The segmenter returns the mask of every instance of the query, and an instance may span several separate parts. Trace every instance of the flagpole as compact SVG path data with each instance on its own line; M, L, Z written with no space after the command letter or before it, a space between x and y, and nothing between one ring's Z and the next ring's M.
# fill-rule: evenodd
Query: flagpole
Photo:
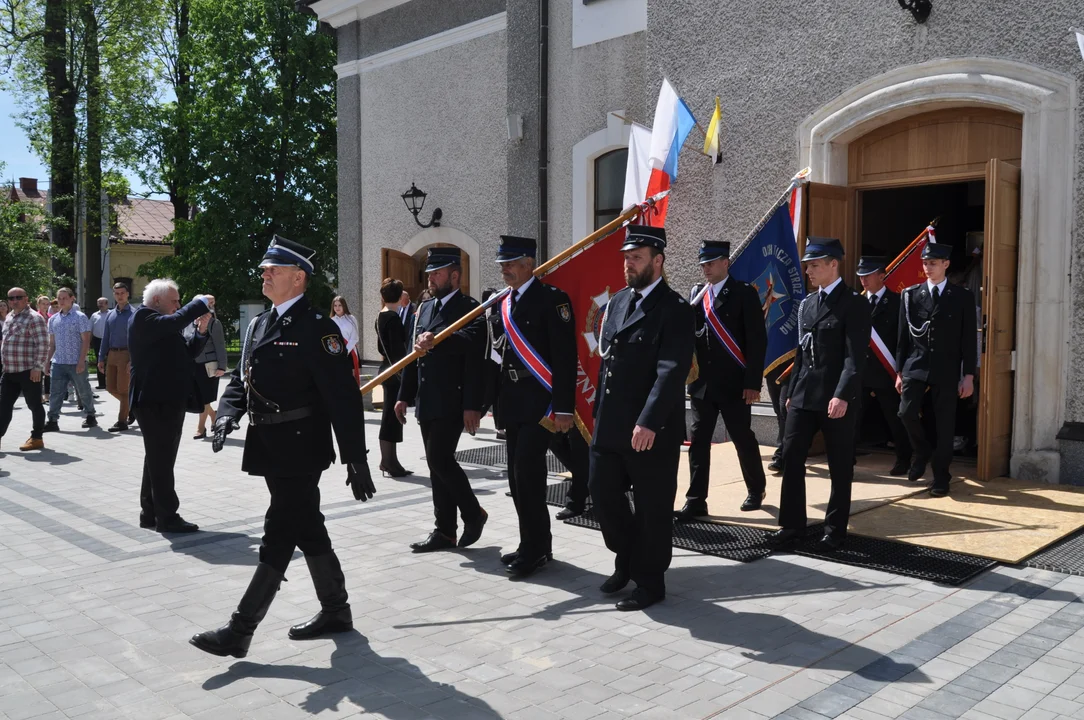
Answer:
M534 269L533 276L539 277L547 273L572 256L621 228L623 224L645 213L668 195L671 190L665 190L648 198L645 202L633 205L626 209L612 221ZM439 344L504 298L510 289L506 287L435 335L433 341L434 345ZM363 396L405 368L427 352L414 350L361 387Z
M778 208L787 202L792 191L807 180L812 168L806 167L792 178L787 188L779 198L761 218L753 229L730 256L729 261L733 264L741 254L770 220ZM702 299L703 295L711 285L706 283L703 289L689 302L695 307Z

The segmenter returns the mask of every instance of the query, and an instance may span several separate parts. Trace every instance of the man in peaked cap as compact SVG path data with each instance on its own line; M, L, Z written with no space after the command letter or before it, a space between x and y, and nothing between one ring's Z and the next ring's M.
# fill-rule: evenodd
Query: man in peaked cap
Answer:
M666 244L665 229L630 224L623 247L625 278L628 286L610 298L602 324L600 346L601 362L594 405L595 425L591 446L589 486L595 515L600 523L606 546L616 554L614 574L599 588L605 594L620 592L632 579L638 585L632 594L616 604L619 611L643 610L665 597L664 575L672 559L673 512L681 447L685 437L685 382L692 363L694 323L692 309L680 294L669 287L662 276ZM626 492L633 491L635 512L630 508Z
M685 505L677 515L678 521L688 521L709 514L706 501L709 483L711 440L720 414L734 445L748 493L740 509L745 512L760 509L765 493L766 481L758 443L751 427L751 405L759 399L767 341L768 340L758 291L748 284L729 276L730 246L727 241L704 241L699 252L699 263L706 282L693 286L690 302L697 301L693 308L696 325L696 354L699 370L698 378L688 386L692 410L691 441L689 449L690 484Z
M536 240L502 235L496 258L510 291L500 304L501 332L504 336L499 395L499 413L506 430L509 484L519 520L519 543L516 551L501 556L512 579L526 577L545 565L552 556L552 541L546 497L546 454L551 442L551 433L542 423L548 419L557 433L566 433L573 428L577 366L575 326L570 299L566 293L534 277Z
M272 302L272 309L257 316L247 330L242 356L219 403L212 448L217 453L242 416L248 414L249 426L245 439L242 469L250 474L263 476L271 495L256 572L229 623L219 629L195 635L189 642L202 650L219 656L245 657L255 629L267 612L296 548L302 550L322 609L310 621L290 628L290 639L309 639L353 628L343 572L330 540L320 508L319 479L336 457L331 432L338 440L339 461L347 466L347 482L358 500L365 501L375 493L367 463L362 402L344 340L333 320L314 309L303 294L314 271L312 249L275 235L261 263L264 295Z
M952 251L950 246L939 243L926 243L921 258L927 281L905 289L901 297L896 365L899 373L895 386L901 396L899 414L914 449L914 460L907 478L916 482L924 476L927 464L932 460L934 478L929 493L935 497L948 496L951 477L949 467L952 459L957 399L969 397L974 391L974 377L977 359L975 298L969 289L948 283L946 277ZM936 445L932 447L926 436L919 414L927 392L931 401L936 429Z
M871 311L871 334L875 335L868 346L862 391L856 407L856 443L859 438L865 406L872 401L879 405L889 429L895 447L896 461L888 473L893 476L907 475L911 460L911 445L905 429L898 416L900 396L895 387L896 373L885 364L894 366L898 339L900 296L885 287L886 269L886 257L864 256L859 261L857 273Z
M470 546L479 539L488 516L477 500L466 475L454 457L463 429L472 434L478 429L485 395L483 364L488 355L485 316L481 314L437 346L433 342L435 335L478 306L478 301L460 291L462 271L460 249L456 247L430 247L427 258L428 288L433 297L420 305L415 323L415 350L426 353L405 368L395 411L401 422L406 422L407 405L414 402L416 417L420 425L431 482L436 525L425 540L410 544L413 552L422 553ZM457 511L462 517L464 528L457 544Z
M839 273L844 250L837 239L808 237L803 259L811 291L801 304L798 315L798 345L791 375L783 456L783 471L779 519L780 529L767 536L774 545L790 544L804 536L807 520L805 481L806 465L810 443L818 430L823 431L831 480L831 491L825 519L825 533L819 544L825 550L835 550L841 546L847 531L853 475L855 410L852 406L860 391L870 335L870 313L868 303L842 281Z

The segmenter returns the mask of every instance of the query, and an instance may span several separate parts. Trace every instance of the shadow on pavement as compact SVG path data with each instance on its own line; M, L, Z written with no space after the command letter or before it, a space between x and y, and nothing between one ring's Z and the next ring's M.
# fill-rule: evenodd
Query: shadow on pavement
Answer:
M162 537L170 543L172 552L184 554L210 564L246 566L255 566L259 563L258 552L254 549L259 547L261 541L259 537L240 533L218 532L210 531L194 533L163 533Z
M220 689L240 679L276 678L303 681L315 686L298 707L312 714L329 713L349 714L353 706L366 713L392 720L413 720L429 714L445 717L489 719L500 717L487 703L457 690L455 686L430 680L419 668L404 658L383 656L376 653L362 634L356 630L328 637L335 645L328 667L322 668L298 665L263 664L245 661L236 662L226 671L203 682L204 690ZM259 642L258 629L254 642Z

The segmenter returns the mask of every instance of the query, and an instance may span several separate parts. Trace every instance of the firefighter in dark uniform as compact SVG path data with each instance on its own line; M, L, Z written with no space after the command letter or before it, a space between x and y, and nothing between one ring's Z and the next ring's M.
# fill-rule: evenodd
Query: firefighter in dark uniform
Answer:
M601 526L606 546L616 554L614 574L599 588L607 595L622 590L631 579L638 584L633 594L617 603L618 610L632 611L647 608L665 597L664 575L672 559L673 512L681 447L685 437L685 384L691 365L694 346L694 323L692 307L662 279L666 236L663 228L630 225L622 249L627 287L610 298L600 333L600 366L594 410L595 424L591 447L589 484L594 514ZM630 509L626 492L632 488L635 510Z
M478 430L485 393L483 368L489 353L486 343L486 319L482 313L437 346L433 342L435 335L478 306L478 301L460 291L461 251L456 247L434 247L429 249L427 258L428 288L433 297L420 305L415 322L415 350L426 353L405 368L395 412L405 424L407 405L414 403L416 417L420 425L431 482L436 526L425 540L410 544L414 552L421 553L455 548L457 544L457 511L462 516L464 528L458 547L468 547L479 539L489 515L481 507L464 472L454 457L463 429L473 435Z
M932 460L934 478L929 493L935 497L948 496L951 477L949 467L952 459L957 399L970 397L974 391L974 377L977 359L975 298L971 290L948 283L946 279L952 248L941 243L927 243L921 257L927 281L904 290L901 301L896 359L899 375L895 385L901 395L899 415L914 447L914 461L908 474L909 480L918 481L925 473L927 464ZM936 430L936 445L932 447L925 433L920 411L927 392L930 397Z
M502 235L496 258L504 280L511 290L500 302L499 312L504 340L499 398L500 414L506 430L509 484L519 520L519 543L516 551L502 556L509 575L515 578L526 577L545 565L552 556L552 541L546 497L547 475L546 455L553 432L543 425L551 423L554 431L564 434L573 428L577 366L575 326L569 297L566 293L534 277L536 240Z
M866 366L863 375L863 389L856 408L856 442L860 439L864 410L867 404L875 402L879 405L889 429L895 449L896 461L888 473L893 476L905 476L910 468L912 454L910 442L899 416L900 396L895 387L896 374L888 369L870 344L867 348ZM857 272L871 310L871 325L887 351L887 359L894 364L898 339L900 297L885 286L886 268L886 258L873 256L863 256L859 262Z
M696 324L696 354L699 370L698 378L688 386L692 409L691 440L688 454L691 480L684 507L677 514L677 520L685 522L708 514L707 499L709 483L711 441L720 414L736 450L748 494L740 509L751 512L760 508L765 494L766 480L758 442L751 428L751 405L759 399L767 341L767 335L758 291L748 284L729 276L729 243L725 241L704 241L699 252L699 263L709 289L705 290L705 283L695 284L690 295ZM704 301L712 303L713 319L722 324L718 331L708 319ZM729 350L720 338L719 331L728 340L733 339L738 346Z
M779 519L781 529L769 534L769 543L780 545L795 541L804 535L807 521L805 482L806 462L811 441L818 430L823 432L831 481L831 491L825 519L825 533L819 544L826 550L838 550L846 535L849 516L854 454L855 403L861 388L871 327L869 304L839 277L844 250L837 239L809 237L802 259L812 290L799 308L798 346L790 381Z
M353 628L343 573L320 512L319 478L335 459L332 430L337 440L340 462L347 466L347 480L356 498L365 502L375 491L367 464L362 403L345 343L332 319L313 308L303 294L313 273L313 250L275 235L261 263L264 295L273 303L272 309L257 316L248 327L241 358L220 401L214 429L213 450L218 452L243 415L250 417L241 469L264 477L271 496L256 572L229 623L222 628L195 635L189 642L202 650L219 656L245 657L254 631L266 614L296 548L303 552L322 609L308 622L289 628L291 639L309 639Z

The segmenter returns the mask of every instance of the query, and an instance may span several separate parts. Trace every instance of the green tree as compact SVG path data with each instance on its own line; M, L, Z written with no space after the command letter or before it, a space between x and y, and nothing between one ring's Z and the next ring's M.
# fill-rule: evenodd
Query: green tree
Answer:
M271 237L277 233L317 250L318 272L310 286L309 296L319 307L329 304L331 293L328 283L336 271L336 213L335 52L333 40L317 31L315 20L295 11L293 0L191 0L189 36L192 57L189 126L193 161L190 199L197 210L192 221L177 220L173 257L162 258L140 269L141 274L173 277L186 295L208 291L216 296L218 311L227 321L236 319L240 302L260 296L258 263Z
M3 292L14 286L24 287L31 296L42 294L51 294L63 282L63 278L56 277L51 268L52 261L57 260L71 262L65 251L49 243L46 238L48 230L56 222L46 214L42 206L30 201L11 201L8 192L9 188L5 186L0 194L0 286ZM0 176L5 166L0 162Z

